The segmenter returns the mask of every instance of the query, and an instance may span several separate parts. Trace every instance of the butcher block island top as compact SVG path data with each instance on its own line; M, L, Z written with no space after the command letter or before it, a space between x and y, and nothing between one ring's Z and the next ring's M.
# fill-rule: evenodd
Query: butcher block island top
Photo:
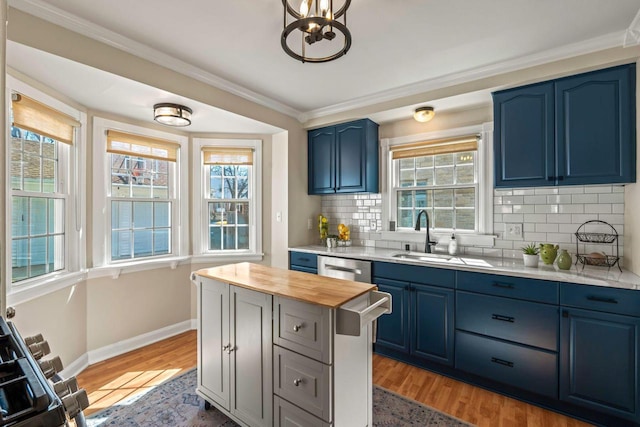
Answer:
M370 291L378 289L376 285L350 281L272 267L245 262L197 270L194 274L242 287L273 295L286 297L301 301L331 308L337 308L351 300Z

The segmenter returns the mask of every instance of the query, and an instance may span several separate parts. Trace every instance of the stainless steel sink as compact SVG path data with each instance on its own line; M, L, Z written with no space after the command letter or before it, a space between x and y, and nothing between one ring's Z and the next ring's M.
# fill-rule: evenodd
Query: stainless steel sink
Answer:
M444 262L447 262L452 259L452 256L444 254L423 253L417 252L405 252L403 253L399 253L392 256L393 258L397 258L418 261Z

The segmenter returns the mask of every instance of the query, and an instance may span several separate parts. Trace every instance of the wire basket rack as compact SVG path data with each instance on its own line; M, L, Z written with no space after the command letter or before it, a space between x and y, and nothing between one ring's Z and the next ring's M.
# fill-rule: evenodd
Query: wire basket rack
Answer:
M616 230L613 226L606 222L598 220L591 220L580 225L575 233L576 239L576 260L575 265L579 262L583 265L600 266L605 266L610 268L616 265L622 271L619 261L619 236ZM580 243L598 244L615 246L615 255L609 255L602 253L594 252L587 254L580 254L579 247Z

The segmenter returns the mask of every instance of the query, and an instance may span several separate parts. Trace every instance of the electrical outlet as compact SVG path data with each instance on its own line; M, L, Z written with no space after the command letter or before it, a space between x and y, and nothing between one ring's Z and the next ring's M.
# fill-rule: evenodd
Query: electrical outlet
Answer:
M507 236L513 238L519 237L520 238L522 237L523 229L523 225L520 223L511 223L507 224Z

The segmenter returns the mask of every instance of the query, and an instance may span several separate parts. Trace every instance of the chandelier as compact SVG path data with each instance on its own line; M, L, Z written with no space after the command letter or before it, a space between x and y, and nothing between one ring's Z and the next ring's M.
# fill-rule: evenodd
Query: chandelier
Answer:
M302 0L297 11L291 4L291 0L282 0L284 7L284 21L281 42L282 47L287 54L297 60L304 62L318 63L331 61L345 55L351 46L351 34L346 25L346 12L352 0L336 0L343 2L342 6L334 12L334 0ZM342 22L337 20L342 17Z

